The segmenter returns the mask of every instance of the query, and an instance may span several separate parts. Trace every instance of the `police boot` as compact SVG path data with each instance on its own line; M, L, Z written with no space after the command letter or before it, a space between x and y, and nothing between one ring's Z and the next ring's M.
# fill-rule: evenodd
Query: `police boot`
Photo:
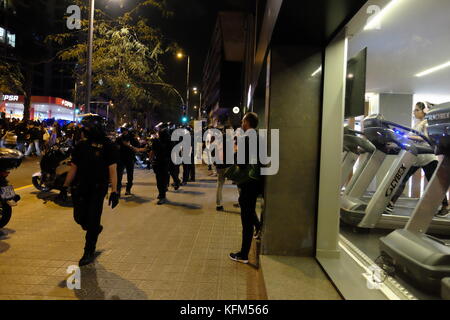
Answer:
M95 250L86 250L86 248L82 257L79 262L79 266L81 267L87 265L88 265L94 262L95 258Z
M131 195L131 188L132 187L128 188L127 187L125 195L127 196Z

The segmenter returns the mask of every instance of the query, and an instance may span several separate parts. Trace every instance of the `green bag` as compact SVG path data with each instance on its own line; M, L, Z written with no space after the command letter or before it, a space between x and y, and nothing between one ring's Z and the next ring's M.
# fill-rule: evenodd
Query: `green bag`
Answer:
M226 170L224 175L227 179L231 180L237 184L242 184L248 182L252 180L259 180L260 178L260 169L258 165L251 164L240 167L242 166L236 165L234 165L230 167Z

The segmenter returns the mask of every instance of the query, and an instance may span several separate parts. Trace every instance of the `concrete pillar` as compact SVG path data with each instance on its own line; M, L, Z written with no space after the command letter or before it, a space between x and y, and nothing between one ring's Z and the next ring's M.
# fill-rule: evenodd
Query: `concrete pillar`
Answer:
M347 61L347 41L345 36L345 32L341 32L327 48L325 53L323 101L322 118L321 157L318 214L317 258L335 258L339 257L339 249L338 245L340 210L340 182L342 170L340 156L343 146L343 124L345 104L346 75Z
M318 187L321 115L321 75L312 78L312 74L322 65L322 48L311 46L273 46L270 55L270 93L266 121L269 129L280 129L280 170L276 176L266 176L264 230L264 235L262 239L262 253L266 255L297 256L315 256L316 220Z

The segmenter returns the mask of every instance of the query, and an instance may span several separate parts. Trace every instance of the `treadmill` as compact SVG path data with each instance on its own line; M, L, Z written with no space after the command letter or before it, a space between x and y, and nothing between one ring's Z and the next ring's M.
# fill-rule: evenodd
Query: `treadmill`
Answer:
M364 134L377 149L372 155L373 161L370 161L357 181L358 186L353 188L349 194L344 194L341 198L341 221L348 225L361 229L395 229L404 227L408 221L413 210L413 206L396 207L394 214L386 214L385 210L409 170L415 162L417 155L435 153L427 137L412 129L385 120L379 115L369 116L364 121ZM387 155L397 155L397 158L369 202L362 200L365 191L380 167ZM444 218L433 218L430 227L430 232L439 235L450 235L450 219ZM424 143L417 143L408 139L406 131L422 137Z
M374 192L367 192L367 188L373 179L374 175L379 172L380 168L387 157L385 153L381 151L377 151L377 148L365 137L363 132L360 132L344 127L344 141L341 183L341 188L345 187L344 193L347 197L361 199L367 204L373 196ZM401 197L397 200L396 208L409 208L412 212L418 201L418 199ZM360 162L358 167L350 180L346 185L347 180L351 173L354 165L359 158ZM392 151L392 154L398 154L399 151Z
M365 138L363 133L344 127L344 146L343 150L344 152L342 165L341 188L346 187L346 191L350 191L361 174L363 169L367 164L370 159L370 157L376 150L375 146L366 138ZM357 170L348 183L347 186L346 185L355 164L358 159L361 160Z
M436 155L443 155L432 179L429 183L423 196L420 200L405 228L393 232L380 240L380 249L385 262L389 262L397 270L408 276L418 288L429 292L438 293L440 289L442 298L450 298L450 262L450 242L426 234L430 229L434 216L450 186L450 103L445 103L427 114L429 135L436 145Z

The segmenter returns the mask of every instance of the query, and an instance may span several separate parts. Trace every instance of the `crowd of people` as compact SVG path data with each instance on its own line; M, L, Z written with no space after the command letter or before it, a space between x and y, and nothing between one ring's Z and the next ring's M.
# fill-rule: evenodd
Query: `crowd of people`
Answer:
M24 121L16 119L1 119L0 124L1 139L0 147L19 149L25 156L39 155L60 143L71 145L71 166L60 193L65 198L70 190L74 207L74 219L86 232L86 241L84 253L79 263L80 267L94 262L97 239L103 228L100 223L104 200L110 188L109 203L113 208L117 206L122 194L122 182L125 171L127 179L125 186L125 197L132 194L134 170L137 161L141 163L147 160L147 166L153 170L156 177L158 193L158 206L168 203L166 194L170 186L177 190L182 186L195 181L194 142L193 129L189 126L176 126L170 123L160 123L152 131L126 124L119 128L109 128L101 116L91 115L84 118L81 122L35 121ZM235 182L239 191L239 204L243 229L242 247L240 251L229 256L232 260L248 264L248 255L253 235L262 229L255 210L257 197L261 194L261 183L251 179L246 181ZM191 159L190 163L175 164L171 158L172 151L177 142L170 140L174 129L182 129L191 140L189 154ZM217 176L216 209L223 212L222 192L227 170L231 165L214 163L209 165L210 175ZM258 127L258 120L256 114L248 114L243 120L242 127L244 131ZM206 150L210 158L210 145L204 142L202 150ZM225 136L225 126L218 126ZM225 161L225 153L222 151L221 157ZM180 179L181 166L183 171Z
M0 119L0 147L5 148L16 149L22 152L26 157L34 155L40 156L43 151L55 144L59 142L62 137L63 129L70 125L74 125L76 124L67 122L62 126L59 121L51 120L45 121L21 120L14 118L5 118Z

